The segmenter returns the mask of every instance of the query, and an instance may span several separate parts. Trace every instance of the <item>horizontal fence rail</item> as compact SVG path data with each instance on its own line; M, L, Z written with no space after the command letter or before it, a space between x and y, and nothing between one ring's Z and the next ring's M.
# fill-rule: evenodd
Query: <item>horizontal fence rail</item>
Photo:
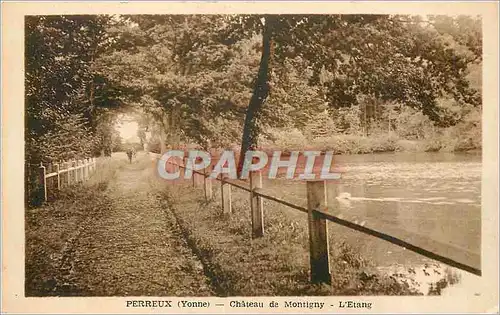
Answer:
M252 237L259 237L264 235L262 198L277 202L291 208L308 214L311 279L312 283L331 283L331 279L329 263L328 230L326 220L388 242L426 257L479 276L481 276L481 264L480 255L458 247L432 239L428 237L392 227L384 227L384 229L389 230L398 237L337 217L332 213L332 209L328 208L326 204L326 187L325 180L317 180L307 181L307 207L295 204L273 195L270 191L262 188L262 180L260 171L250 172L249 184L243 181L221 177L214 179L221 183L221 191L223 214L228 216L231 212L231 185L250 193L252 221ZM212 199L212 187L209 168L202 171L193 170L193 186L196 185L195 174L203 177L205 196L207 200ZM418 243L425 244L427 249L402 239L405 239L418 239ZM179 168L187 169L186 164L182 165L177 163L166 162ZM436 253L437 251L447 253L447 256ZM156 160L159 160L159 155L155 154Z
M49 189L48 179L55 180L56 185L55 189L60 190L64 186L70 186L70 185L88 180L92 174L96 171L96 157L92 158L88 158L81 160L75 160L62 162L46 166L44 166L42 162L38 168L39 172L40 194L40 198L43 202L47 201ZM47 169L51 170L47 174Z

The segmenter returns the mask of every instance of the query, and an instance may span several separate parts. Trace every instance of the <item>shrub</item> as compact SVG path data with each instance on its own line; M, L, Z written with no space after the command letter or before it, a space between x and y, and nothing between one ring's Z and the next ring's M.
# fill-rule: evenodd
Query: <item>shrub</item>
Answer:
M394 118L396 132L399 137L410 140L417 140L424 139L428 137L434 133L434 126L432 121L420 111L419 111L407 106L402 106L399 114Z
M342 133L356 135L360 135L363 133L363 129L361 119L361 111L359 106L353 106L348 108L341 108L337 109L334 113L334 123Z
M267 138L262 137L260 141L262 147L267 148L279 149L285 151L302 150L308 146L308 142L305 136L301 131L296 128L290 129L270 129L267 134Z
M439 138L443 150L451 152L454 151L463 151L481 148L482 147L481 128L481 113L479 108L473 108L466 114L464 116L460 122L454 126L449 127L443 130Z
M325 110L313 116L304 127L303 129L307 139L309 140L313 140L320 137L327 137L338 132L337 126L336 125L330 114L327 110Z
M369 137L365 137L357 135L335 135L327 137L316 138L312 143L312 147L317 150L326 151L332 151L336 154L356 154L380 152L396 151L397 146L396 144L398 139L395 134L391 133L391 134L378 135Z

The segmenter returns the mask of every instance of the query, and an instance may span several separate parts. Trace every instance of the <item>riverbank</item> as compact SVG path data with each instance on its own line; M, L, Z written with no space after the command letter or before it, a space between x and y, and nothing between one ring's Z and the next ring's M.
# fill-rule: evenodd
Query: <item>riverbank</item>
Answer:
M310 141L290 138L285 141L278 140L274 142L264 142L261 147L264 151L281 150L285 152L310 150L315 151L332 151L337 155L363 154L393 152L458 152L481 151L481 139L474 139L468 138L462 139L458 136L456 137L444 136L427 139L413 140L403 139L394 134L381 134L377 135L362 136L358 135L336 135L318 138Z
M372 134L367 136L359 135L340 134L310 139L306 139L303 135L292 130L287 134L274 139L268 139L262 138L259 142L258 150L267 152L271 154L275 151L281 151L282 155L286 155L293 151L318 151L323 152L330 151L337 155L348 155L382 153L399 152L417 153L430 152L463 153L480 153L482 149L481 134L476 134L475 136L465 135L453 131L437 133L427 138L421 139L408 139L399 136L395 133ZM214 154L226 150L233 150L237 157L240 151L240 143L233 143L224 147L215 147L208 149ZM174 147L170 149L193 150L204 150L200 145L194 144L182 144L178 147ZM159 144L147 148L151 152L160 154L160 149Z

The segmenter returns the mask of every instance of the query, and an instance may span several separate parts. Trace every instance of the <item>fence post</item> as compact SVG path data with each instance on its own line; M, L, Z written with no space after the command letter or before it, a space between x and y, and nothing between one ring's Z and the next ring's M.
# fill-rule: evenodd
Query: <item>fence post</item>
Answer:
M60 173L63 174L64 174L65 164L64 160L61 160L59 166L60 164ZM61 182L61 189L65 187L65 176L63 175L62 174L60 178Z
M186 178L185 174L188 162L188 157L186 156L184 156L181 160L180 159L178 163L175 164L183 165L184 173L182 176L183 179L187 179ZM194 174L191 175L194 176ZM176 169L175 171L177 171Z
M71 163L69 162L64 162L64 163L66 166L66 180L67 186L71 186L71 173L69 169L71 168Z
M250 174L250 203L251 207L252 229L252 234L253 238L262 237L264 234L264 226L263 205L263 201L261 197L255 194L254 189L262 188L262 175L260 171L252 171Z
M204 188L205 198L207 201L212 199L213 198L212 191L212 182L210 178L208 177L210 174L210 166L208 166L208 167L204 169L204 179L203 177L204 183Z
M66 185L67 187L71 185L71 179L69 169L71 166L72 165L68 162L64 162L64 165L66 165Z
M89 179L92 175L93 173L93 158L89 158Z
M77 161L75 160L74 160L70 163L72 163L73 171L72 178L73 176L72 182L73 184L77 183L78 180L77 175L77 168L76 170L77 165Z
M43 162L40 163L39 172L39 178L41 187L40 188L40 196L44 202L47 200L47 194L46 175L46 169L44 165L43 167Z
M87 158L85 160L85 166L86 180L88 180L90 176L89 170L90 160L91 159Z
M52 192L55 188L54 181L55 180L54 177L50 177L46 178L47 196L47 201L49 192L52 193ZM54 169L54 164L51 162L47 164L46 169L46 175L49 174L53 173Z
M331 284L331 278L329 260L328 229L326 220L319 215L315 210L326 208L327 200L325 180L321 181L307 181L307 188L308 221L309 229L310 256L311 278L312 283L324 283Z
M194 165L195 161L193 158L192 163L192 167L191 165L192 173L192 187L196 187L196 178L197 174L194 169Z
M82 181L86 181L87 179L87 160L85 157L82 161Z
M90 158L88 158L88 164L87 168L88 178L90 179L92 172L91 168L92 164L91 160L92 162L92 159Z
M80 168L80 181L83 182L85 181L84 166L84 160L79 160Z
M57 172L57 189L60 190L61 188L60 171L60 167L59 163L58 163L54 165L55 167L55 172Z
M224 182L226 175L222 174L221 175L221 194L223 211L223 215L226 216L230 215L232 213L231 194L231 185L227 183Z
M75 171L75 182L78 183L81 181L81 175L79 165L80 167L80 160L76 160Z
M74 163L74 183L78 183L79 179L78 172L79 161L77 160L75 160Z

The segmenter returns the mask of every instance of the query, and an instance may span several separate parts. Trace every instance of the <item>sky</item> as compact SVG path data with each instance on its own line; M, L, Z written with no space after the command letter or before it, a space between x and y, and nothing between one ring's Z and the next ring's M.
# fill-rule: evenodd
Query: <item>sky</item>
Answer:
M118 124L117 129L120 134L121 138L125 141L131 138L134 138L131 140L135 140L138 141L139 139L137 136L138 127L138 123L134 121L128 121L124 120L126 121L122 121Z

